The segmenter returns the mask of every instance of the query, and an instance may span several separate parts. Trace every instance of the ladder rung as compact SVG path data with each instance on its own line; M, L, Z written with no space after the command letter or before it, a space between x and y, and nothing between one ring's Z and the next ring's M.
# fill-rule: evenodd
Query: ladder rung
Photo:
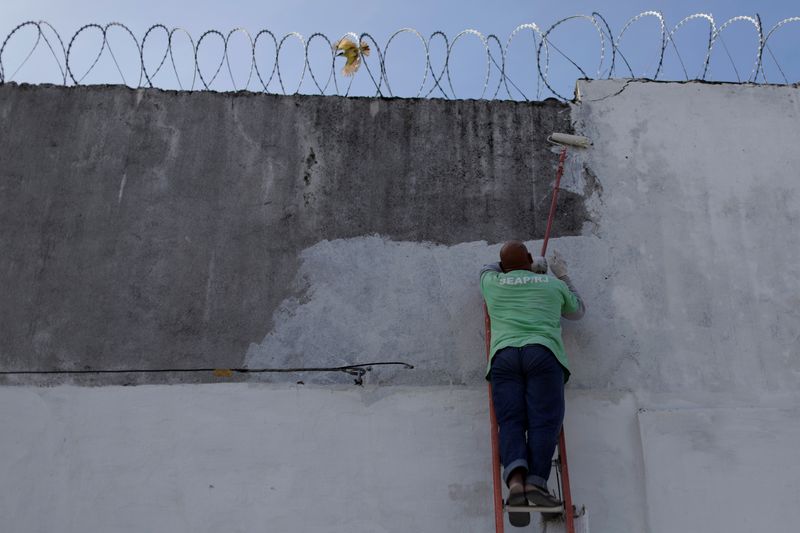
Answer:
M535 512L546 513L563 513L564 509L563 505L559 506L552 507L532 506L512 506L504 505L504 512L525 513Z

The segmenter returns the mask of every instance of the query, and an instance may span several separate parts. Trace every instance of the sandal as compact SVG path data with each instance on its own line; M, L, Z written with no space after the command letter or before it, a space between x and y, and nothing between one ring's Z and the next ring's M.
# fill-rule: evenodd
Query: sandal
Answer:
M529 505L526 496L524 486L520 484L511 486L509 490L509 495L506 504L507 507L525 507ZM508 512L509 521L512 526L517 527L524 527L530 524L530 513L526 512Z

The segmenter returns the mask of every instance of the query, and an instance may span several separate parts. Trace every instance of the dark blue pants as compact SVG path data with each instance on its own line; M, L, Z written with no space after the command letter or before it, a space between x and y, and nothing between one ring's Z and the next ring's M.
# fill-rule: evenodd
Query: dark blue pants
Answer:
M564 418L564 371L554 354L542 345L528 345L521 348L510 347L499 350L492 359L491 372L492 394L495 413L498 422L501 460L504 467L503 477L507 484L511 473L519 467L526 471L526 483L546 487L551 469L552 459Z

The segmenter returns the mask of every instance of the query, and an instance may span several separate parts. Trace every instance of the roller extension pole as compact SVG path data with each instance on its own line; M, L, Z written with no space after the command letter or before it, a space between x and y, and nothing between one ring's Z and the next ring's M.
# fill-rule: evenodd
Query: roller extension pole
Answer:
M557 204L557 197L564 168L567 151L567 147L562 147L560 154L551 204L544 238L540 255L545 257L547 247Z

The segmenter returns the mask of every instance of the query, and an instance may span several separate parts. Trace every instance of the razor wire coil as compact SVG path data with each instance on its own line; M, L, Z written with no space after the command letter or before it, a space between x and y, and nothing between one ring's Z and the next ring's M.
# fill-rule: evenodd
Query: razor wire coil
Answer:
M382 47L371 34L345 33L342 38L369 45L371 56L362 55L359 72L348 79L339 74L334 40L321 33L314 33L307 38L294 31L279 37L267 28L252 34L241 26L225 33L214 29L203 32L196 41L188 31L159 24L150 26L140 38L127 26L119 22L85 24L65 40L47 21L29 21L19 24L6 35L0 46L0 84L12 81L40 47L44 47L52 58L62 85L82 86L105 56L109 58L116 72L114 81L136 88L166 88L163 75L171 69L174 83L181 90L217 90L225 73L233 91L252 91L280 94L312 93L350 96L356 76L369 82L373 96L459 99L453 80L452 60L462 41L473 40L482 48L481 57L473 64L481 73L480 99L538 100L548 96L570 100L553 85L552 67L555 57L566 63L582 78L607 79L616 77L664 80L665 59L674 55L687 82L691 77L677 44L676 35L686 27L698 21L708 23L708 38L703 56L702 71L695 79L714 82L710 65L715 54L726 54L738 83L791 84L799 80L791 80L770 46L770 40L785 27L799 28L800 17L784 18L766 30L759 15L733 17L718 25L710 14L696 13L682 19L670 29L663 14L657 11L644 11L628 19L616 36L602 14L578 15L562 18L545 29L534 23L521 24L510 33L504 44L495 34L485 35L474 29L462 30L451 39L443 31L435 31L427 39L414 28L401 28L390 35ZM406 47L411 53L424 55L417 94L396 94L392 87L387 61L390 49L398 55L397 38L409 35L418 45ZM658 23L658 45L653 71L636 71L621 45L632 28L651 18ZM597 35L599 54L596 67L581 64L560 48L554 35L562 31L563 24L589 24ZM527 31L533 36L536 82L535 93L526 92L519 81L519 73L511 71L509 57L512 46ZM740 73L723 36L733 25L753 26L755 39L749 74ZM299 43L303 58L296 83L288 78L280 58L291 42ZM109 39L117 34L136 49L137 65L124 65L137 73L135 79L127 76L115 52L120 44ZM9 47L23 44L24 29L35 29L35 40L22 60L11 70L6 64ZM232 66L232 39L244 38L249 54L244 72L237 77ZM100 38L97 51L89 54L88 68L77 68L76 46L86 41L93 34ZM175 56L179 35L191 48L191 59L182 76ZM312 67L311 48L326 48L324 66ZM146 61L146 52L152 51L157 34L165 39L164 49L156 49L155 62ZM768 76L764 66L765 56L773 63L779 74L777 81ZM221 51L217 57L212 50L212 42L220 43ZM442 61L434 60L433 50L441 51Z

